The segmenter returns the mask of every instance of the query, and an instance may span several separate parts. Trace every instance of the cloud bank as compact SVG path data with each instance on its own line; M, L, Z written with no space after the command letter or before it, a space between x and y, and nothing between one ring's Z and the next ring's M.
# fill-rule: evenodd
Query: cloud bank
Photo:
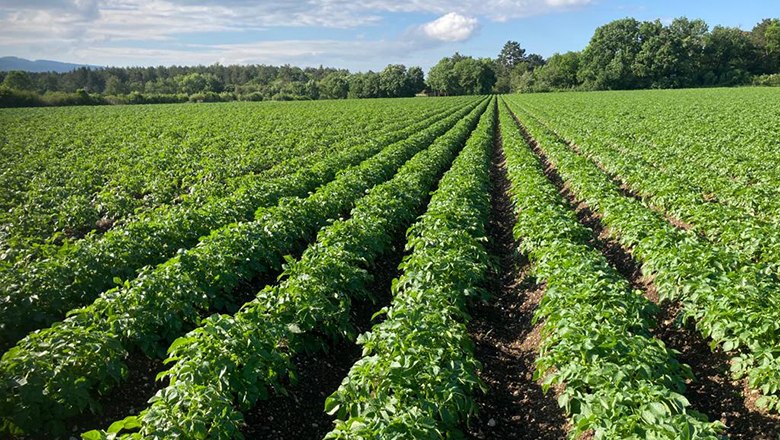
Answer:
M132 65L136 64L253 63L297 63L304 62L348 65L384 65L386 59L395 57L399 61L438 45L442 47L467 40L476 36L481 23L506 20L575 9L588 4L593 0L469 0L460 1L434 0L367 0L360 2L349 0L288 0L281 2L245 0L3 0L0 6L0 55L16 55L31 58L50 58L94 64ZM383 30L384 25L400 16L418 19L409 32L398 31L389 37ZM206 43L192 36L205 34L215 37ZM297 37L303 31L309 38Z

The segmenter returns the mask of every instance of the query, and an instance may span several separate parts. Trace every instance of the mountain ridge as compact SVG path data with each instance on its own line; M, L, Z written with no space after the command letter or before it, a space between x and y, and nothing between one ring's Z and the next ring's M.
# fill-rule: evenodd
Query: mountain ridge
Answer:
M70 63L52 60L31 60L14 56L4 56L0 58L0 71L10 71L17 70L37 73L44 72L51 72L64 73L72 71L82 67L87 67L95 69L99 69L103 66L99 66L84 64Z

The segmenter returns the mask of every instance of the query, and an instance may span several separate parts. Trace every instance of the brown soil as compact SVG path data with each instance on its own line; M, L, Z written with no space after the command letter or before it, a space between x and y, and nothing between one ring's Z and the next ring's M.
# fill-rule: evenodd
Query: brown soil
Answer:
M334 417L324 412L325 399L337 389L353 364L361 357L362 348L351 341L343 340L328 345L327 350L307 355L298 356L295 361L298 380L296 384L287 386L288 396L278 395L257 403L254 408L245 413L245 425L242 432L247 439L320 439L333 428ZM389 254L381 259L372 271L374 278L369 287L377 302L365 301L352 303L352 321L360 333L370 330L371 326L382 320L382 315L371 321L372 315L383 306L389 304L391 299L390 289L391 281L399 275L398 267L403 255L404 240L399 240Z
M726 426L725 434L731 439L770 440L780 438L780 416L763 413L757 410L752 403L756 398L746 386L745 381L735 381L731 379L729 356L718 347L714 352L710 350L708 339L704 339L691 322L681 323L678 318L680 304L664 304L658 316L659 327L653 333L669 347L679 351L678 360L691 366L697 379L687 385L686 397L690 400L693 408L707 415L710 420L721 420Z
M360 347L351 342L343 341L338 344L329 346L327 351L308 356L300 356L295 362L298 379L297 384L288 388L289 396L278 395L259 403L250 411L245 414L245 425L241 432L249 439L320 439L332 429L333 418L324 412L325 399L336 390L354 362L360 357L361 352Z
M490 254L497 259L495 267L490 271L487 286L491 295L490 301L475 304L471 307L472 319L469 324L469 332L475 343L475 354L483 366L478 374L488 387L487 393L475 397L480 412L463 428L470 439L566 439L567 419L557 403L552 389L545 395L538 383L533 380L534 364L540 340L539 327L532 324L533 313L544 292L544 288L536 284L532 278L524 275L521 270L524 264L516 253L517 245L512 236L512 230L515 220L511 203L507 194L510 184L506 175L500 139L497 134L491 171L491 200L492 208L488 228Z

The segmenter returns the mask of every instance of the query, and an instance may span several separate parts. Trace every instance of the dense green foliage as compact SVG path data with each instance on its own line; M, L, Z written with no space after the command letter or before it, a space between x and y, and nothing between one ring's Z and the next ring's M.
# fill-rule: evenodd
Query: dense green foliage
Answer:
M780 74L780 18L764 19L748 32L737 28L716 26L711 29L703 20L680 17L665 26L660 20L643 22L632 18L616 20L597 28L587 47L578 52L556 53L546 60L539 54L528 54L517 41L508 41L495 59L477 59L457 53L442 59L430 69L426 81L421 68L390 64L378 73L374 71L351 73L345 69L255 65L170 66L91 69L85 67L66 73L0 72L0 107L58 105L121 104L279 100L302 100L391 97L409 97L424 91L439 95L455 95L581 89L592 90L699 87L703 86L776 85L780 82L775 76Z
M451 57L445 57L432 67L428 76L428 85L434 93L442 95L469 95L489 93L496 81L493 61L489 59L475 59L457 53Z
M425 89L423 71L418 67L407 68L403 65L389 65L380 72L351 73L347 70L321 67L303 69L291 66L241 65L224 66L216 64L209 66L182 67L178 66L139 67L94 69L85 67L66 73L54 73L0 72L0 106L11 107L53 105L117 104L236 101L344 99L348 96L362 98L411 97Z
M555 131L576 144L581 152L595 161L611 175L627 185L652 207L687 223L692 230L716 243L721 243L741 255L745 263L761 262L772 272L780 275L780 233L778 229L780 209L780 172L775 165L780 155L764 143L777 133L777 128L765 123L780 111L780 90L761 91L748 89L724 94L722 90L693 93L646 94L640 107L618 95L604 95L588 98L586 103L575 95L536 103L534 112L543 115ZM704 109L710 115L706 124L685 124ZM630 117L614 117L624 112L630 112ZM594 125L596 119L598 124L586 132L581 128ZM736 114L744 115L735 121Z
M619 242L631 250L634 257L641 263L644 276L651 279L661 298L679 301L683 308L683 316L694 321L698 330L732 356L732 372L736 378L747 377L749 386L764 394L757 401L758 406L777 412L780 407L780 289L774 256L759 249L776 247L776 227L762 230L749 226L762 223L759 216L744 211L734 214L748 222L739 237L728 238L731 230L740 226L720 216L711 223L703 223L708 211L724 208L718 198L722 191L709 192L699 187L698 195L686 188L687 182L669 178L659 186L663 193L655 194L646 193L644 200L626 197L612 177L599 167L607 165L606 156L596 153L608 151L608 146L583 137L582 151L590 151L594 160L605 159L604 165L578 153L570 143L554 132L559 126L569 132L567 126L537 112L536 105L554 106L571 96L571 103L577 100L577 95L552 95L549 101L529 96L513 100L513 108L577 197L602 216L602 222ZM760 102L750 100L738 106L750 114L744 134L758 141L741 177L756 175L758 182L766 163L760 151L772 154L775 150L764 141L777 136L777 127L772 118L755 116L759 108L777 102L775 90L748 90L713 90L703 94L710 100L721 98L724 102L699 115L733 121L726 102L757 93L765 99ZM680 197L677 191L692 204L685 209L707 234L697 233L697 229L675 227L668 219L671 213L660 209L661 205L677 206ZM612 117L622 114L615 110L623 105L635 105L636 94L603 94L599 111L610 105ZM666 97L663 107L648 107L648 113L653 111L670 114L684 108L699 108L685 99L689 91L675 92L683 101L677 109L671 103L672 92L652 92ZM707 163L718 164L727 163L730 149L722 145L722 136L705 144L709 148ZM643 149L643 144L633 145L643 132L637 126L631 127L629 117L617 122L633 141L621 144L625 148ZM707 123L701 128L733 134L739 139L740 125L731 123L721 127ZM607 118L591 116L590 123L577 125L580 130L597 126L610 126ZM653 174L664 178L664 163L659 163L643 170L646 178ZM667 141L678 144L686 128L672 124L674 136ZM647 133L646 141L664 143L663 136L654 130ZM635 109L636 118L654 126L651 115ZM752 185L733 180L728 186L733 190L740 188L750 190ZM639 180L626 180L630 191ZM648 103L653 101L651 92L643 92ZM739 147L751 145L744 138ZM686 150L686 164L693 162ZM632 100L632 104L621 104L622 99ZM708 200L707 204L697 202L697 198ZM702 136L695 141L699 143L708 138ZM687 129L700 129L695 123ZM722 225L717 233L710 229ZM625 174L615 174L616 179Z
M533 264L532 272L547 288L534 320L545 322L541 331L542 344L535 377L541 379L545 390L557 385L565 386L557 401L573 416L572 438L592 430L596 439L657 439L666 438L689 439L717 439L718 426L707 423L705 417L689 409L689 403L681 393L685 391L685 381L692 378L690 367L679 363L661 341L652 337L650 333L655 307L637 291L609 264L601 253L588 245L592 232L579 223L575 214L544 175L539 161L522 139L507 107L501 113L501 128L513 201L517 217L514 233L521 243L520 248Z
M692 325L714 349L731 357L731 372L762 412L780 413L780 214L779 90L762 88L547 94L309 102L1 110L0 123L0 203L0 349L6 350L0 360L0 436L29 435L40 439L76 435L80 425L107 404L118 420L82 435L88 439L241 438L245 415L260 399L283 399L296 383L296 367L343 343L360 342L364 351L333 394L320 393L327 411L336 418L328 439L462 438L479 406L483 371L469 335L471 301L490 301L483 288L497 274L486 241L494 239L522 254L522 277L541 286L534 322L524 327L539 343L534 377L543 391L554 392L569 421L565 428L571 438L721 439L721 415L688 402L686 385L701 373L677 360L682 357L661 340L669 325ZM164 361L168 370L156 372L164 383L143 407L114 407L118 389L133 383L134 365ZM516 241L491 233L491 175L506 170ZM407 238L400 276L389 286L374 286L377 269L392 261L388 251ZM517 44L508 44L499 60L505 70L538 62ZM423 75L392 65L383 87L400 90ZM662 306L681 312L656 334L658 311L655 292ZM349 84L336 75L329 78L333 93L350 94ZM375 311L373 326L366 334L356 315ZM488 62L459 57L465 73ZM370 308L375 293L392 295L392 302ZM555 62L577 71L579 61L566 57ZM642 274L626 274L632 258ZM599 234L584 225L599 221ZM614 259L617 245L629 253Z
M632 18L616 20L597 28L587 47L579 52L556 53L542 66L537 68L531 63L522 63L507 72L505 78L499 78L499 84L508 83L511 91L541 91L578 89L591 90L698 87L705 86L728 86L750 84L754 76L780 73L780 19L766 19L754 26L750 33L737 28L717 26L711 29L703 20L690 20L682 16L665 25L658 20L642 22ZM759 80L770 86L770 80Z
M335 339L355 336L350 319L350 304L355 299L367 299L371 264L390 248L395 237L409 226L422 208L425 197L458 152L486 106L484 102L451 129L401 167L392 179L371 189L365 197L358 201L348 220L339 220L321 230L316 241L307 249L298 261L290 261L278 285L267 287L233 316L213 315L200 327L174 342L169 349L169 361L174 363L172 368L160 375L170 377L171 385L154 396L151 406L136 419L126 419L105 433L89 432L86 438L103 438L116 432L125 424L140 424L140 432L129 434L128 438L170 438L181 436L196 439L227 439L240 437L241 414L233 408L248 409L256 400L267 398L269 391L283 392L283 377L293 374L290 359L296 354L325 344L320 340L323 336ZM246 344L246 335L250 335L251 344Z
M482 387L476 373L479 368L466 327L468 300L481 297L489 259L484 246L487 217L490 206L488 169L495 122L495 103L492 102L463 151L441 181L428 206L428 210L408 232L407 250L412 252L401 265L404 274L393 282L393 304L377 313L386 314L386 320L358 338L358 342L363 345L363 357L355 363L337 391L326 400L326 410L338 416L335 429L325 437L331 439L437 439L443 437L458 438L461 424L477 411L472 395Z
M5 347L31 330L45 326L62 317L67 310L90 303L98 294L114 285L114 279L131 279L142 266L164 262L179 249L190 247L213 229L233 222L251 220L257 208L275 205L282 197L303 196L334 177L336 173L369 157L388 145L408 137L453 110L455 102L421 103L399 101L393 106L386 106L386 102L360 103L345 112L329 112L328 123L321 119L321 130L314 122L325 115L319 112L332 106L318 104L287 121L276 117L283 113L273 107L262 113L269 124L276 124L273 130L266 124L256 125L269 131L246 131L248 139L236 136L237 151L233 164L235 174L251 171L247 174L221 177L230 171L226 162L220 161L199 173L198 179L171 205L168 199L150 201L148 211L132 205L136 213L93 214L92 218L77 218L67 212L60 216L87 225L101 215L118 223L104 234L94 231L81 240L73 239L62 245L55 243L41 245L42 237L21 227L27 225L41 227L57 208L36 205L34 210L22 204L11 210L5 230L7 239L4 260L9 267L0 274L0 288L8 295L0 299L0 347ZM95 188L97 200L105 193L126 203L134 201L113 178ZM261 148L255 154L260 163L251 168L238 166L252 156L238 152L263 139L280 149ZM40 179L41 184L32 189L21 188L19 200L27 200L38 194L48 195L56 181ZM83 188L71 190L74 201L64 207L79 209L78 214L91 213ZM151 171L149 167L127 168L121 179L130 183L134 172L141 181ZM73 187L83 184L84 168L74 170ZM160 182L170 181L171 173L153 175ZM166 160L176 166L180 163L158 153L151 157ZM109 115L92 115L93 123L105 121ZM23 176L31 171L20 167L9 170ZM34 157L27 158L28 152L20 153L27 163L33 163ZM305 134L298 128L308 118ZM418 117L420 122L408 123L408 117ZM49 167L73 168L64 163ZM189 116L197 120L206 114L196 114ZM142 139L152 145L159 139ZM217 151L208 154L209 158L219 155ZM164 121L164 114L158 114L158 121ZM189 157L181 153L182 162ZM376 138L366 143L367 136ZM291 158L297 152L300 156Z
M285 197L275 206L257 209L254 220L229 224L213 231L195 246L178 252L173 258L159 265L144 267L137 277L116 288L103 293L93 304L70 313L67 319L39 332L32 333L7 352L0 361L1 414L7 429L58 431L63 429L65 419L97 404L96 398L126 375L124 359L130 349L140 349L150 356L159 356L165 343L181 335L187 327L198 323L203 312L233 306L232 294L239 284L265 273L279 269L287 254L303 249L320 228L349 211L366 190L390 178L403 163L449 129L477 104L472 99L468 106L401 141L394 143L360 164L343 169L334 179L304 198ZM452 100L452 105L461 105L462 101Z

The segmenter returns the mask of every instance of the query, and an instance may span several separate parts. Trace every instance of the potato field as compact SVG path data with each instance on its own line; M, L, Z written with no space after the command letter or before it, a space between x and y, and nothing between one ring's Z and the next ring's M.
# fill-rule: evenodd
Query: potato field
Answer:
M0 109L0 439L129 439L780 439L780 89L747 88L288 102Z

